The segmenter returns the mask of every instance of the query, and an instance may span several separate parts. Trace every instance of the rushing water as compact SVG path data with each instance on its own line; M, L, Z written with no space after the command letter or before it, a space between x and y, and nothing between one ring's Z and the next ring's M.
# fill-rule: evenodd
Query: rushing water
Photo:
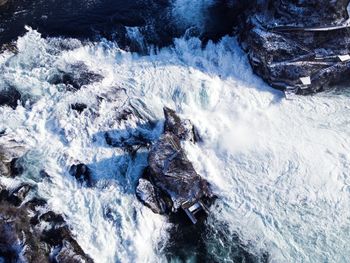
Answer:
M4 106L0 108L0 131L4 129L23 142L30 150L21 160L25 168L23 176L16 179L1 178L1 184L12 185L19 180L37 184L37 194L46 199L53 210L65 215L79 244L96 262L179 262L183 261L234 262L276 262L347 262L350 255L350 182L349 178L350 156L350 114L349 97L345 94L323 94L286 100L283 94L270 88L252 72L245 55L233 37L225 36L217 43L209 42L204 46L198 38L184 37L175 39L172 46L158 50L148 47L139 28L129 25L125 30L134 44L148 50L148 55L141 55L120 49L116 41L82 42L76 39L42 37L38 31L28 28L26 34L17 40L18 54L4 51L0 56L0 89L16 89L22 94L23 104L14 109ZM136 200L134 190L137 179L147 165L147 149L141 148L135 156L121 148L107 146L102 133L109 132L116 137L127 137L133 134L140 134L152 141L156 140L162 131L163 116L162 109L164 105L176 109L182 117L192 119L204 141L198 145L186 144L185 148L197 171L212 184L219 198L204 226L197 227L199 240L182 240L181 229L174 229L165 217L154 214ZM75 91L67 90L64 85L53 80L64 71L75 73L93 72L104 77ZM183 16L190 27L202 23L186 15L199 16L205 6L210 5L210 1L194 1L199 4L190 10L183 8L187 1L174 2L172 11L178 20ZM76 162L86 163L92 169L93 187L80 186L69 173L69 167ZM88 106L81 114L71 109L73 103L83 103ZM122 121L118 116L128 109L135 113ZM44 169L51 177L45 179L39 176Z

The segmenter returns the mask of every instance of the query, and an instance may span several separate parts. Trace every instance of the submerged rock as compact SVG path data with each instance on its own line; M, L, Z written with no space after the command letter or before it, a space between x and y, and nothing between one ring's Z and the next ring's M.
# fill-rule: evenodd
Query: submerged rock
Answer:
M238 27L239 37L243 47L248 53L249 59L254 71L272 86L287 92L301 94L308 94L325 90L340 83L350 84L348 76L350 72L350 39L349 35L350 29L349 16L347 10L350 0L321 1L266 0L257 2L254 8L247 9L242 16Z
M90 70L84 63L77 63L69 66L63 70L59 70L58 74L52 77L48 80L50 84L54 84L56 85L61 84L65 84L67 91L76 91L80 89L84 86L92 83L101 81L103 78L103 76Z
M7 0L0 0L0 7L4 5L9 1Z
M85 183L88 185L86 186L91 186L91 175L90 170L87 165L80 163L81 164L73 165L71 166L70 171L69 171L72 176L74 176L79 183Z
M83 103L73 103L75 104L71 104L71 109L77 111L80 115L87 107L87 105Z
M181 209L191 213L201 207L206 210L205 204L214 198L209 183L196 172L192 164L188 159L181 145L181 140L194 140L195 136L193 126L189 125L190 121L183 121L170 109L164 107L165 120L164 129L164 133L160 138L153 146L148 156L149 167L144 177L140 179L136 190L138 198L155 212L160 214L172 212L176 213ZM197 220L189 215L194 224Z

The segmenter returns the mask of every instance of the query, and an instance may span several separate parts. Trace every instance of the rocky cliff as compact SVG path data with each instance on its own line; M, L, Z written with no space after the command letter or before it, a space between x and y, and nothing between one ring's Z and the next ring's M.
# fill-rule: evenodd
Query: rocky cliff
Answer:
M248 54L249 59L254 71L272 86L288 93L308 94L329 89L336 85L349 82L348 75L350 71L350 28L348 10L349 0L322 1L311 1L280 0L276 1L257 1L253 8L247 9L241 14L237 28L238 36L243 48Z

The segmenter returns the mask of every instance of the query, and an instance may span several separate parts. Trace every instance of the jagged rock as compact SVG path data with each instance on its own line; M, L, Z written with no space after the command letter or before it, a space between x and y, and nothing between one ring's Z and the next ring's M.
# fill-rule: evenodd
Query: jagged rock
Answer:
M15 206L19 206L25 199L25 198L31 189L33 187L27 184L23 184L17 188L11 193L7 199L9 202Z
M92 83L101 81L103 78L103 76L88 69L88 67L83 63L77 63L71 65L64 70L60 70L57 75L53 76L50 80L49 78L49 83L57 85L58 84L65 84L67 90L70 91L76 91L80 89L80 88L84 86Z
M39 216L39 220L49 222L54 222L56 224L63 224L65 222L63 217L62 216L57 214L52 211L49 211Z
M181 147L180 140L176 135L169 133L165 133L150 151L149 158L149 164L151 177L156 187L157 187L167 194L171 199L173 203L173 210L176 211L180 208L182 204L188 201L191 203L205 197L211 198L212 194L208 182L201 178L196 172L192 164L188 159L185 152Z
M182 120L176 115L175 111L170 109L166 107L164 107L165 122L165 126L164 129L165 133L169 132L174 134L175 135L181 140L187 140L193 142L197 142L201 140L197 131L191 121L186 119L187 120Z
M350 60L347 56L350 52L350 32L347 9L350 0L320 1L308 1L280 0L276 1L264 0L256 3L253 8L247 9L241 17L241 21L238 26L239 38L243 48L247 51L250 62L255 72L272 86L287 92L302 94L308 94L329 89L335 85L345 82L349 84Z
M76 253L75 250L74 246L69 242L65 241L64 240L61 248L59 252L54 257L56 262L59 263L88 263L93 262L93 261L81 255Z
M86 186L91 186L91 176L90 169L84 164L78 164L76 165L72 165L70 169L70 174L76 178L78 182L83 183L81 184L85 183L88 185Z
M14 53L12 54L16 54L18 53L18 49L16 43L17 42L9 42L11 43L6 43L1 46L0 47L0 53L4 53L2 52L7 51ZM1 5L0 7L1 9Z
M63 216L47 210L46 203L44 200L35 198L25 202L31 189L30 185L23 185L11 192L0 185L0 257L6 262L36 262L45 263L54 262L61 263L80 262L93 263L92 259L86 255L74 238L65 221ZM16 202L13 202L15 196Z
M180 208L185 209L183 204L194 204L199 201L205 202L214 198L208 182L198 175L192 164L188 159L185 152L182 148L181 144L181 140L194 140L193 126L182 120L178 117L174 111L164 107L165 120L164 129L164 133L151 149L148 157L149 165L146 175L140 179L136 190L138 199L157 213L178 212Z

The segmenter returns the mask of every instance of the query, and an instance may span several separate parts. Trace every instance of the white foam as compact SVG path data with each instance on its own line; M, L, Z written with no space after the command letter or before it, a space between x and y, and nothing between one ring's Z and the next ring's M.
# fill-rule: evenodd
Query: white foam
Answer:
M228 234L239 233L240 238L254 251L268 251L272 262L345 262L350 254L348 233L350 210L348 169L350 165L350 136L348 97L341 95L321 94L311 97L297 97L293 100L285 100L282 93L273 90L253 75L244 55L233 38L225 37L219 44L210 43L203 50L198 39L176 39L173 47L148 56L139 56L120 50L113 43L103 42L79 47L73 50L52 54L41 49L32 51L42 54L38 57L25 48L15 60L26 59L20 70L17 63L5 64L7 59L1 62L7 73L1 76L2 80L16 79L19 84L26 82L25 86L39 88L40 93L34 92L38 102L31 108L20 107L15 111L8 108L0 108L2 126L29 132L36 140L34 152L30 160L43 168L52 176L51 180L40 181L33 166L30 178L38 183L40 194L48 199L51 207L58 212L65 214L81 247L98 262L164 262L161 249L167 237L167 223L163 217L155 215L137 201L134 194L135 182L146 162L146 153L140 153L134 161L122 151L108 147L92 137L100 132L136 127L140 119L135 118L119 124L113 119L120 106L117 100L98 105L96 95L113 93L114 87L125 88L131 101L152 118L163 120L162 107L166 105L175 109L198 127L204 142L199 145L186 144L186 149L197 170L212 183L220 199L218 212L213 210L213 217L225 222L230 228ZM102 82L91 84L74 94L59 91L45 81L47 74L59 67L82 60L91 70L101 73L105 78ZM91 166L96 184L93 188L80 187L67 172L70 165L78 160ZM95 113L75 114L68 106L74 101L82 101L94 109ZM36 41L47 48L48 42L31 31L18 41L24 46ZM33 139L27 143L33 147Z

